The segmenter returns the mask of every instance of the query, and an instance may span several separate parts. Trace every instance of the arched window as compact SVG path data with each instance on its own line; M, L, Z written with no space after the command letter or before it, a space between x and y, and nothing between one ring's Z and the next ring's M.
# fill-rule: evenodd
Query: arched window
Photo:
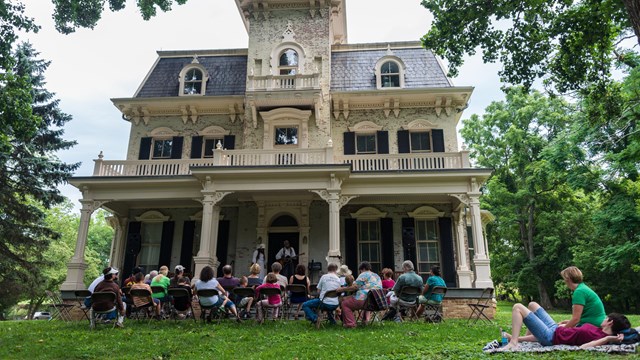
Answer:
M202 71L196 68L192 68L185 73L184 80L184 84L183 95L190 95L201 94L203 89L202 90L203 75Z
M381 70L381 87L385 88L392 87L400 87L400 72L398 64L394 61L387 61L382 65Z
M294 50L290 48L283 51L280 55L279 62L279 75L294 75L298 73L298 69L299 59L298 53Z

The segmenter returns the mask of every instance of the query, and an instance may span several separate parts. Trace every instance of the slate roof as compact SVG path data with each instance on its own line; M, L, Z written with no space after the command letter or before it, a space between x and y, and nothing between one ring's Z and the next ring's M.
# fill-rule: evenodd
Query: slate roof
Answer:
M375 65L379 59L387 54L387 49L336 51L332 52L331 91L359 91L376 89ZM400 58L406 66L405 77L405 89L437 87L452 87L438 61L432 52L423 48L406 48L404 49L392 49L394 55Z
M241 56L231 55L229 56L198 56L199 63L207 69L210 77L207 83L205 96L245 95L247 64L247 55ZM136 97L140 98L149 97L177 97L179 90L179 74L183 67L191 63L194 56L186 56L184 57L161 57L155 67L149 75Z

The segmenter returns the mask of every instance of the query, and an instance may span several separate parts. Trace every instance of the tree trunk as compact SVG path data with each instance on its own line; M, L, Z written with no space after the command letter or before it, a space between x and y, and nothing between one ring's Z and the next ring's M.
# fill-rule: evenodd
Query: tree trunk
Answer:
M550 309L553 308L551 300L549 296L546 288L543 282L539 278L538 283L538 289L540 297L539 302L539 303L542 307L546 309Z
M638 45L640 42L640 1L636 0L623 0L624 5L627 12L632 27L637 38Z

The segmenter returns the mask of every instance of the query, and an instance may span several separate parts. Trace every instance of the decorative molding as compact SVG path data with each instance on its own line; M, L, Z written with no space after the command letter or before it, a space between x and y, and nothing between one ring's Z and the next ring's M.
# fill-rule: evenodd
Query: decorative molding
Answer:
M167 127L160 127L153 129L149 134L150 136L155 137L171 137L176 136L179 134L177 132Z
M349 131L360 133L371 132L380 131L384 128L383 127L374 123L370 121L362 121L351 127L348 127Z
M205 128L198 132L198 135L205 136L217 137L220 136L229 135L231 131L223 129L222 127L213 125Z
M370 207L363 207L354 213L350 213L351 217L360 220L376 220L387 217L387 212L382 212L376 208Z
M340 196L338 203L339 208L341 208L351 201L353 199L359 197L357 196L346 196L342 195L344 196Z
M422 206L412 211L414 212L409 212L407 213L409 217L417 219L433 219L444 216L444 212L439 211L436 209L432 207L428 206Z
M470 199L468 195L466 194L447 194L447 195L455 198L465 205L469 205Z
M166 216L162 213L156 210L150 210L137 217L135 217L136 221L151 223L157 223L162 222L169 221L170 217L171 216Z
M419 119L416 120L412 121L406 125L401 127L404 129L407 130L429 130L437 127L436 125L427 120Z
M288 20L286 27L286 29L282 35L283 41L286 41L295 42L295 37L296 35L293 29L293 24L291 20Z

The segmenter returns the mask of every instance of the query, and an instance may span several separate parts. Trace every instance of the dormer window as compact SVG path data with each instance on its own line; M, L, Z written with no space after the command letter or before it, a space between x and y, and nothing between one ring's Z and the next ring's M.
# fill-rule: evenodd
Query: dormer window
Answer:
M297 52L290 48L283 50L280 56L279 61L279 75L296 75L298 72L299 57Z
M203 80L203 73L198 69L190 69L186 74L184 78L184 84L183 95L191 95L200 94L203 92L203 88L202 84Z
M375 69L376 81L376 85L377 89L385 89L404 88L405 84L405 72L406 70L404 62L397 56L389 48L385 56L382 57L377 61Z
M182 69L179 75L180 83L179 96L201 96L206 94L206 86L209 76L205 68L198 62L197 57L196 56L193 61Z
M400 88L400 72L398 64L394 61L387 61L382 65L381 70L381 87L386 88Z

